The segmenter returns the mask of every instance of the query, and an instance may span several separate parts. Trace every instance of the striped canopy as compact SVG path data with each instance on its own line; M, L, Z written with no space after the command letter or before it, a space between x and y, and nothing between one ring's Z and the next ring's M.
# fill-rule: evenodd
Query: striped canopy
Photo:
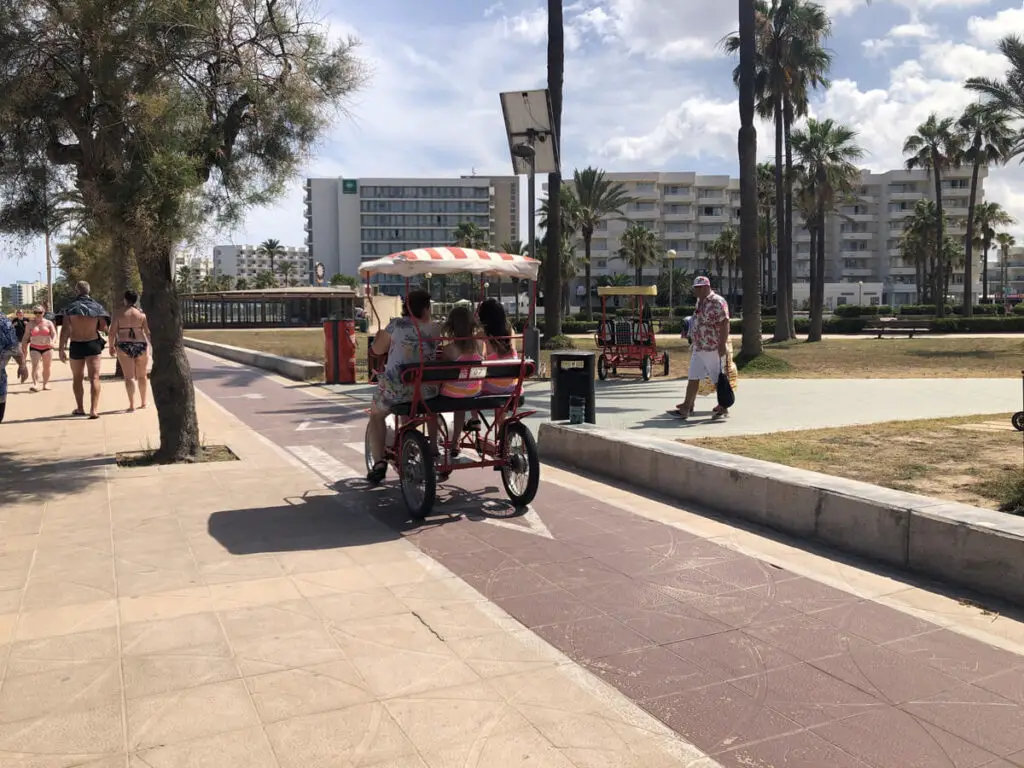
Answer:
M465 273L523 278L533 281L537 280L540 262L527 256L455 247L432 247L399 252L376 260L363 263L358 270L364 275L386 274L410 277L430 273L440 275L444 274Z

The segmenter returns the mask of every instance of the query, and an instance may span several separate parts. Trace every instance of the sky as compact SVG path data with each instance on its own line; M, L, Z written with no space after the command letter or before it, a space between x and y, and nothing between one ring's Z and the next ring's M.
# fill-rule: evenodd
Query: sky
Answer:
M286 194L274 206L252 211L242 227L209 234L204 243L256 243L272 236L291 246L303 244L302 180L307 177L508 175L511 171L498 93L546 86L546 0L373 0L322 0L317 12L332 35L354 35L362 42L358 52L372 73L364 90L353 95ZM566 50L562 151L563 174L589 165L612 171L690 171L736 175L737 102L730 74L735 63L722 53L717 43L736 28L736 0L565 0ZM1002 35L1024 32L1024 4L1019 0L873 0L820 0L833 18L831 90L813 95L811 114L838 120L856 129L868 169L881 172L902 166L902 141L931 113L956 115L973 99L960 85L970 75L1002 76L1006 65L995 47ZM992 169L985 198L999 202L1021 223L1008 228L1024 243L1024 168L1015 160L1007 167ZM41 242L22 248L18 259L0 243L0 284L34 278L44 269ZM759 154L767 160L774 151L771 125L760 125Z

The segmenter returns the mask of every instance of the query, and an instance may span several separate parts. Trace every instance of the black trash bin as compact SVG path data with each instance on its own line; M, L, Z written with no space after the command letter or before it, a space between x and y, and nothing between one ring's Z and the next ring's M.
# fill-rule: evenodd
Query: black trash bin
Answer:
M596 356L594 352L583 352L566 351L551 353L551 421L568 421L575 410L578 414L581 403L583 407L583 423L596 424L595 374L596 370Z

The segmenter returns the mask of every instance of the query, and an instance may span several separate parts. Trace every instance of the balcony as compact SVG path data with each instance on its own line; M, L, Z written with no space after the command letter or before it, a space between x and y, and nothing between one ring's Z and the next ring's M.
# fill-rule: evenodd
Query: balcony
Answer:
M891 210L887 213L889 218L905 218L912 215L914 211L912 208L905 208L907 209L895 210Z
M648 189L633 189L627 190L629 195L634 199L647 201L648 200L659 200L659 195L658 190L653 186Z
M697 237L699 242L712 242L718 239L721 233L699 233Z
M847 240L865 241L874 239L876 233L872 232L841 232L841 238Z
M861 223L869 223L874 221L878 218L877 214L867 213L862 213L860 214L840 214L844 220Z
M871 269L856 269L844 268L842 272L843 277L864 278L870 278L876 276L876 271Z
M905 191L899 191L889 193L889 199L893 201L916 201L925 198L925 193L921 191L915 191L911 192Z
M657 208L647 210L634 210L630 209L626 213L627 218L631 220L652 220L661 218L661 211Z
M721 192L708 194L698 194L697 201L698 205L726 205L729 199L724 191Z
M665 203L679 203L686 204L695 202L695 197L692 191L684 193L679 193L671 194L666 192L662 196L662 201Z
M727 224L731 222L730 214L724 213L721 215L701 215L698 220L703 223L714 224ZM668 215L665 219L669 220Z
M914 276L918 271L913 267L900 266L902 267L892 267L888 270L890 275L899 275Z

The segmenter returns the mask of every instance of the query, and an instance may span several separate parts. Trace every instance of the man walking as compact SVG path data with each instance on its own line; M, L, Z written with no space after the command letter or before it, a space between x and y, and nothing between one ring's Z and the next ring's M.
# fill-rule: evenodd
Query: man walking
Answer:
M686 395L683 403L676 406L680 418L686 419L693 415L696 397L702 380L706 377L716 384L722 370L722 358L727 354L730 329L729 309L726 300L712 290L709 278L705 276L697 276L694 281L693 287L698 303L690 325L692 344ZM712 415L716 419L729 415L727 409L716 406Z
M23 349L12 322L5 314L0 313L0 423L5 416L8 387L8 378L6 369L8 360L12 358L18 362L18 374L20 382L24 383L28 376L28 369L26 365Z
M84 400L84 377L88 372L90 384L90 409L88 415L90 419L99 419L98 408L100 393L100 378L101 356L107 346L99 332L108 330L110 319L104 307L90 296L90 284L81 280L76 286L76 297L64 311L60 339L60 361L67 362L70 340L70 363L76 407L72 415L85 417Z

